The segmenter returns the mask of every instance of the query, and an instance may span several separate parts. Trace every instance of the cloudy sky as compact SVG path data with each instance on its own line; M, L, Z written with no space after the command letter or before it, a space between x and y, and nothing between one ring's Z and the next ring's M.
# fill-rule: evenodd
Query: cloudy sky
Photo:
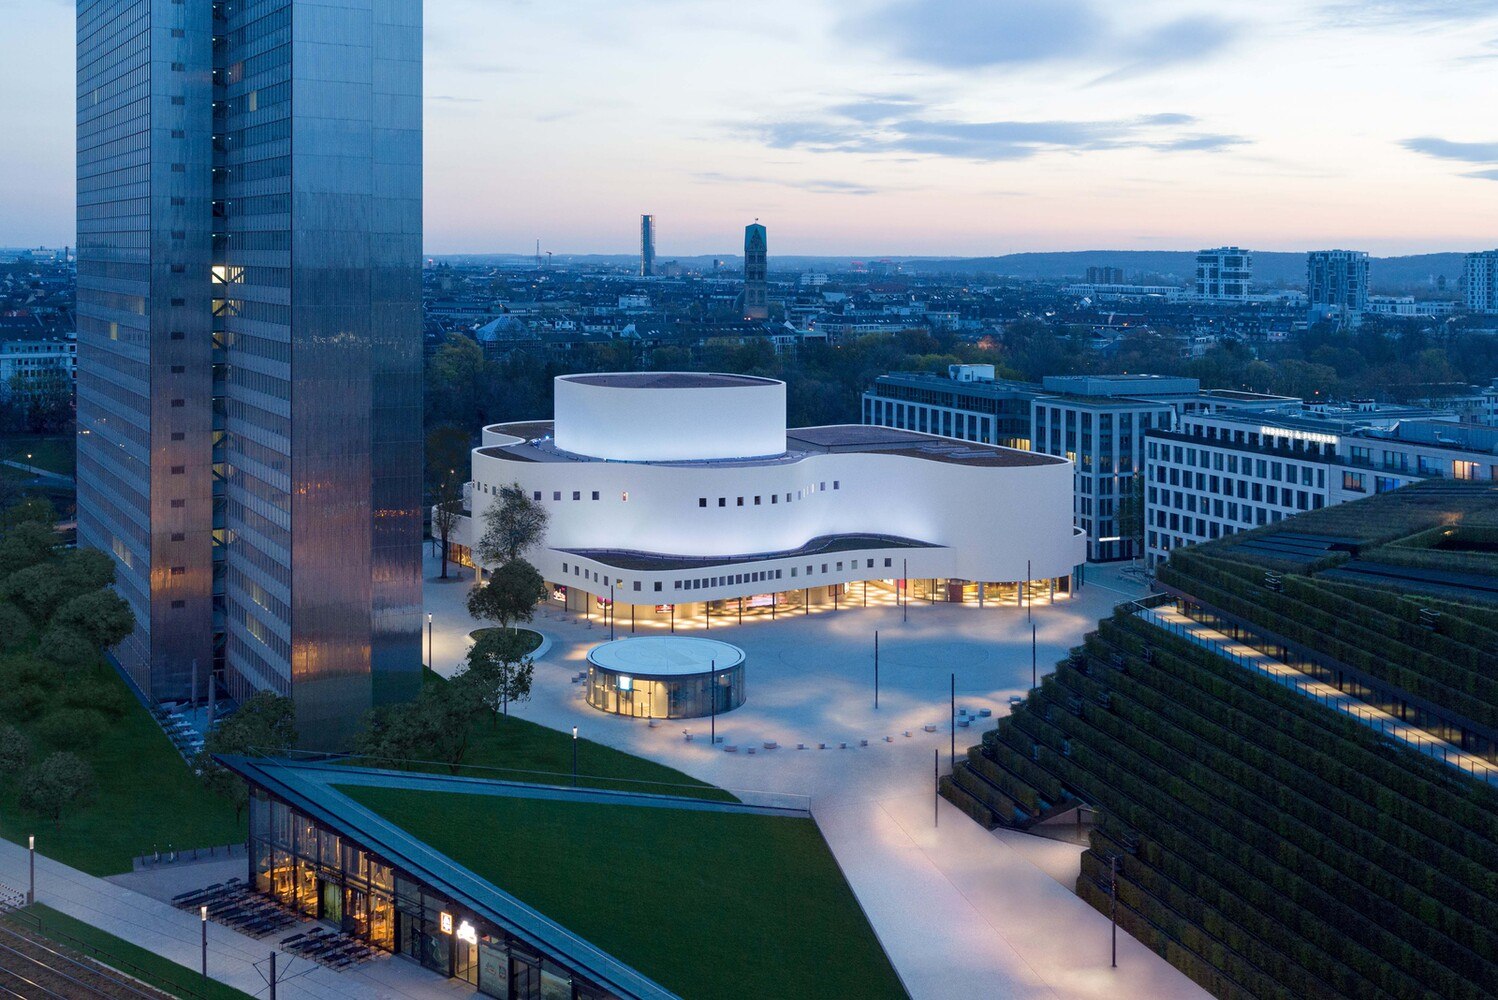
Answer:
M1179 0L426 0L427 250L530 252L536 238L559 252L632 252L642 211L657 215L661 255L730 252L754 217L770 226L772 253L980 255L1082 248L1179 249L1230 242L1266 250L1345 245L1389 254L1498 245L1498 0L1250 0L1236 5ZM0 245L72 241L73 4L65 0L0 0Z

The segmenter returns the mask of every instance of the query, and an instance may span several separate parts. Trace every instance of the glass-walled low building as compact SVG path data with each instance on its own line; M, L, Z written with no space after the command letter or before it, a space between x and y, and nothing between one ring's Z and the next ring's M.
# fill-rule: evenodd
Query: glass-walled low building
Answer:
M436 973L472 985L480 995L508 1000L606 1000L637 995L654 997L654 992L615 991L603 987L485 915L479 907L431 884L444 879L416 874L370 850L354 838L256 784L253 769L248 773L231 757L224 763L250 779L249 820L249 877L253 889L331 928L417 963Z
M673 719L701 718L727 712L742 705L745 699L744 652L732 644L701 638L668 635L626 638L604 643L589 650L588 703L600 711L640 718Z

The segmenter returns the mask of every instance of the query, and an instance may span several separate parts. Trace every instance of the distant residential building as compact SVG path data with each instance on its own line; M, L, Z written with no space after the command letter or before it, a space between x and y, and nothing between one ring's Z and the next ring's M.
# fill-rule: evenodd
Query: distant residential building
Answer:
M1187 292L1183 287L1172 285L1109 284L1087 282L1069 285L1063 290L1069 295L1090 299L1097 302L1136 301L1156 300L1171 303L1179 302L1186 297Z
M1466 255L1463 280L1468 311L1481 314L1498 314L1498 249Z
M1239 302L1248 300L1252 274L1252 252L1234 246L1199 251L1196 260L1196 296L1205 301Z
M1457 303L1449 300L1418 300L1411 296L1381 296L1369 295L1367 305L1367 312L1377 315L1407 318L1428 318L1451 315L1456 311Z
M1342 325L1357 326L1368 307L1369 256L1366 252L1343 250L1312 251L1307 256L1307 298L1312 320L1333 319Z
M798 285L803 288L817 288L827 284L829 280L829 276L824 272L805 272L798 277Z
M1109 266L1089 266L1085 273L1085 280L1087 284L1120 285L1125 283L1124 272L1122 268Z
M763 320L769 318L767 263L767 232L764 226L757 222L746 227L744 246L745 268L744 302L743 315L747 320Z
M647 214L641 216L641 254L640 273L642 277L653 277L656 272L656 236L654 215Z
M15 394L24 395L47 383L53 374L65 375L70 391L75 380L76 364L76 336L70 334L65 336L52 333L33 317L0 316L0 400Z

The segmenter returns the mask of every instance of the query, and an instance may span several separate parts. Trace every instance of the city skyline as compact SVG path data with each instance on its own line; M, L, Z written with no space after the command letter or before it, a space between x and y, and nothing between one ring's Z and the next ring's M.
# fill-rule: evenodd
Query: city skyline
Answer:
M1282 251L1350 245L1379 254L1489 248L1498 224L1488 185L1498 177L1498 134L1465 118L1461 94L1478 89L1498 54L1498 5L1488 2L1261 4L1222 15L1199 4L1158 0L1134 7L1127 21L1086 0L1041 5L1023 0L896 0L858 8L846 3L768 4L756 25L745 28L730 4L699 0L649 4L588 4L588 17L550 5L452 1L428 6L427 80L428 252L528 252L537 238L557 252L627 253L637 245L640 212L658 216L662 256L728 251L745 216L772 225L783 254L979 255L1058 249L1191 249L1228 243ZM71 230L71 4L0 1L18 44L0 62L0 89L16 97L0 110L6 133L26 137L0 173L0 216L9 220L7 242L62 244Z

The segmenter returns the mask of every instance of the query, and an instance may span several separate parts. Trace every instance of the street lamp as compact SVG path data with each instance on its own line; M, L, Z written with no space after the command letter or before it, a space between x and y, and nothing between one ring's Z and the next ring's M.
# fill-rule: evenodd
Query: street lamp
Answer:
M206 978L208 974L208 906L203 904L200 908L201 926L201 974Z
M1032 693L1038 685L1037 650L1036 624L1031 620L1032 636Z
M572 748L572 773L573 785L577 786L578 770L578 762L577 758L578 752L578 727L573 725L572 730L573 739Z
M427 665L429 669L434 669L433 658L433 617L432 613L427 613L428 635Z
M610 634L610 641L614 640L616 636L615 629L615 584L610 582L610 600L608 612L609 616Z
M27 905L35 904L35 836L31 834L28 838L29 880L29 887L27 897Z

